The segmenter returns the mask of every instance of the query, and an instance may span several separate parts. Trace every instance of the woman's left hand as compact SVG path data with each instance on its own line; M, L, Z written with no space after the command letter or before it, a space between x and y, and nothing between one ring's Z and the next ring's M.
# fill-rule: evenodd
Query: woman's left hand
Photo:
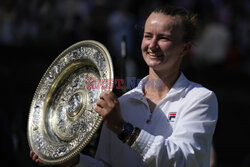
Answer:
M121 115L120 109L120 105L118 100L114 93L110 91L106 91L102 93L101 92L100 98L97 102L96 104L95 111L99 113L103 118L105 125L116 134L120 134L121 133L124 122L124 121Z

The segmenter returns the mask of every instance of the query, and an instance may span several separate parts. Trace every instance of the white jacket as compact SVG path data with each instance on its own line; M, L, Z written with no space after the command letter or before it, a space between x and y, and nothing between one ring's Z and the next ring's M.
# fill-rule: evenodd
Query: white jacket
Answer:
M107 166L118 167L184 167L208 167L210 158L210 149L213 135L217 121L218 113L217 99L214 93L198 84L190 82L182 73L164 99L157 104L152 116L151 122L148 125L146 122L150 115L149 106L141 88L147 77L140 82L137 87L123 95L119 99L124 120L131 123L135 126L141 128L141 133L131 148L127 145L122 143L113 132L110 131L105 125L103 126L97 151L95 159L82 155L78 166L95 167Z

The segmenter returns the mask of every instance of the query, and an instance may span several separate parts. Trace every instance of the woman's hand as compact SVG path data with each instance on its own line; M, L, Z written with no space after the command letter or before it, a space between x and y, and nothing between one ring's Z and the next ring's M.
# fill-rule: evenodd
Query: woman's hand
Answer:
M39 164L39 165L44 166L44 165L40 159L39 158L37 154L35 154L35 152L31 150L30 152L30 156L32 159L34 161Z
M78 155L74 157L68 161L61 164L60 166L65 167L70 167L77 164L78 162L79 164L79 160L80 156L78 153ZM31 150L30 152L30 156L33 160L34 161L40 165L40 166L44 166L46 164L43 164L41 160L40 160L38 156L35 152Z
M114 93L110 91L106 91L102 93L101 92L100 98L97 102L95 109L95 111L99 113L103 118L105 125L116 134L120 134L121 133L124 122L124 121L121 115L120 109L120 105L118 100Z

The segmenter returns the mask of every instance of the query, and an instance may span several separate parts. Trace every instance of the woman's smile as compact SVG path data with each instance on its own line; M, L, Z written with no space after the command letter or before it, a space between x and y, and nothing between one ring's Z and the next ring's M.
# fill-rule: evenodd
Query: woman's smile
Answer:
M148 52L147 53L148 57L151 59L158 59L164 56L160 53Z

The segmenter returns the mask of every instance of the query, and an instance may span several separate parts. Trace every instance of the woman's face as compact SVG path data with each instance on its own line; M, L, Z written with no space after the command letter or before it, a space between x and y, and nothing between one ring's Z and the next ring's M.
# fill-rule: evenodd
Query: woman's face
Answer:
M182 58L185 53L189 50L191 45L188 45L183 42L183 32L181 20L180 16L172 16L166 15L159 13L152 13L146 21L145 26L143 38L141 46L143 57L145 61L149 67L155 69L153 70L160 71L171 72L171 70L179 70Z

